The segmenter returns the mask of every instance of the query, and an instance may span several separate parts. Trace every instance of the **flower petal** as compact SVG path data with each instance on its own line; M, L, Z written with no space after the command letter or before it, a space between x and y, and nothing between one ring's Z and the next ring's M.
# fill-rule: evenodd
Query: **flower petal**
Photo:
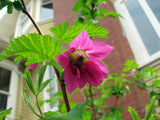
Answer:
M38 63L36 63L34 64L28 65L27 67L28 69L32 69L38 65Z
M69 64L70 66L70 57L69 59L70 54L74 52L76 50L73 48L71 49L70 49L67 51L61 54L56 56L56 58L59 64L64 68L66 68Z
M101 73L103 77L103 79L108 78L108 70L106 66L105 67L104 63L100 62L95 62L100 69Z
M90 38L88 34L84 29L70 44L70 48L72 48L84 50L88 50L92 48L93 46L93 42Z
M106 44L107 43L101 42L93 42L93 48L89 50L86 51L87 55L90 60L98 60L99 61L103 59L110 54L110 52L115 48L111 46Z
M77 67L73 65L68 66L70 67L65 68L63 75L64 75L64 79L66 84L67 90L70 92L68 93L72 93L78 86L78 80L80 76L80 73Z
M81 80L85 80L90 84L94 86L98 86L100 83L101 85L101 83L103 79L103 77L101 73L100 69L97 65L96 63L95 65L95 63L91 61L87 61L84 65L85 66L81 67L80 71L81 75L80 78Z

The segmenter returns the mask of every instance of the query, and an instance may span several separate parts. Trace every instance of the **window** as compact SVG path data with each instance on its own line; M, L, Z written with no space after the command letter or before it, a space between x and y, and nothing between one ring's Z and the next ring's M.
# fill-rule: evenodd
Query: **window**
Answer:
M13 63L9 61L5 60L1 62L0 63L0 111L7 109L11 107L12 107L12 111L11 114L6 117L6 118L11 119L15 119L16 102L17 94L18 80L18 76L14 70L14 63Z
M0 111L2 111L6 109L7 101L7 99L9 95L9 91L10 81L11 71L0 67L0 84L1 82L0 87Z
M49 84L47 88L45 88L44 93L44 99L45 101L53 98L53 95L58 91L57 80L57 79L53 66L47 66L47 68L45 74L45 78L44 76L45 80L53 78L51 79L53 79ZM58 100L56 103L50 104L47 102L45 102L44 107L44 111L46 112L50 110L50 111L54 111L58 110Z
M42 20L50 18L53 18L53 9L52 4L53 0L42 0L41 7L41 18L40 19Z
M143 66L144 65L154 61L155 60L159 57L160 57L160 1L158 0L148 0L126 0L122 2L117 0L117 1L113 3L117 12L121 14L124 18L120 18L120 22L121 22L124 33L126 37L127 37L131 47L136 59L137 63L138 63Z
M20 13L20 14L18 18L16 30L15 37L20 36L23 34L25 34L29 28L30 28L32 24L30 20L27 15L23 14L25 13ZM27 9L32 16L32 11L33 1L32 1L27 5Z

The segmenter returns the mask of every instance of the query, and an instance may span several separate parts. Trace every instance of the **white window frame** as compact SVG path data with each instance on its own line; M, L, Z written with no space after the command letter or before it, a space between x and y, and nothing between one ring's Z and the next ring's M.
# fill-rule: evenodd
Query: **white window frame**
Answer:
M15 68L15 64L13 62L6 60L4 60L0 62L0 67L5 68L3 69L7 69L11 71L10 83L8 95L6 109L9 109L10 107L12 108L11 113L11 114L6 117L6 120L15 120L16 108L17 91L18 87L18 82L19 78L17 74L14 69Z
M113 2L114 7L117 13L120 13L123 17L124 18L119 18L123 31L124 36L128 39L129 43L134 55L137 62L140 66L141 67L145 66L150 63L157 60L160 56L160 51L159 51L154 54L150 56L148 53L146 48L145 47L144 43L143 43L141 38L131 17L124 3L128 1L129 0L117 0ZM148 5L145 0L138 0L142 8L145 12L148 17L149 15L149 19L157 34L160 38L160 25L156 17Z
M37 22L44 23L48 22L53 21L53 19L54 17L49 18L45 19L42 20L41 17L41 10L42 6L41 8L42 4L42 0L38 0L36 4L36 14L35 18Z
M21 36L22 34L26 34L28 31L32 26L32 24L29 18L28 17L28 16L21 12L18 17L16 28L15 33L15 37ZM33 5L33 0L32 0L28 3L27 8L32 16L33 13L33 9L34 3ZM22 25L21 25L26 19L28 23L29 24L25 24L27 25L23 28L22 29ZM24 15L23 22L21 19Z
M57 111L58 109L58 101L54 104L56 104L56 106L52 108L51 107L48 103L44 102L44 112L51 111ZM43 97L44 101L50 99L50 96L48 91L47 91L49 88L49 84L44 90L43 95L44 99ZM49 70L49 66L47 66L44 77L44 81L45 81L51 78L49 74L50 73ZM55 92L58 92L58 88L57 81L54 88ZM56 74L54 74L54 75L53 78L54 76L53 80L57 80Z

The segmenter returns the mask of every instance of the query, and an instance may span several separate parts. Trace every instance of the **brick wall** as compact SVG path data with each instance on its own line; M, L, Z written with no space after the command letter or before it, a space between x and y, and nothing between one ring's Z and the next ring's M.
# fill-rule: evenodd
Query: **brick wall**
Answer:
M100 41L101 41L113 46L114 46L115 49L113 51L109 56L104 59L104 62L109 66L109 70L111 73L115 72L120 74L123 67L124 62L129 59L134 59L134 57L131 50L127 40L123 35L123 32L120 25L118 18L114 18L106 17L102 19L100 25L106 28L109 32L108 38L96 38L93 40ZM61 24L68 21L72 24L74 24L74 20L76 17L76 13L72 12L73 5L75 4L76 0L53 0L54 14L54 24L57 25ZM147 101L147 95L146 91L141 91L137 88L135 88L132 92L127 95L126 96L123 100L119 106L133 106L140 115L142 119L144 115L144 106L146 105ZM111 2L108 1L108 4L103 6L103 7L109 11L114 11L114 9L111 3ZM126 108L123 113L125 116L124 120L129 120L130 118L130 116ZM111 105L114 104L114 98L113 96L110 101L107 102ZM80 102L79 97L77 100L75 95L74 100Z

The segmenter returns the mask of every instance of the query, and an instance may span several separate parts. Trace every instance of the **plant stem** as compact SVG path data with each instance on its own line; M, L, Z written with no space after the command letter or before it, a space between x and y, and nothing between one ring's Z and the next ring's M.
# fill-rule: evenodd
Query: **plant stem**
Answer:
M32 22L35 27L40 35L44 35L43 34L39 26L35 21L28 11L23 0L21 0L23 8L23 13L27 15Z
M66 90L64 78L63 80L60 76L60 74L57 68L55 67L54 67L57 77L60 83L61 88L63 95L64 100L67 111L68 112L71 110L68 98Z
M38 109L40 113L42 118L41 119L43 120L44 118L42 111L39 104L38 96L36 96L36 101L38 108Z
M96 120L97 119L96 114L95 108L94 104L93 99L92 87L93 86L89 85L89 89L91 101L91 105L93 113L94 118L92 119Z
M70 110L71 110L69 102L67 95L66 89L65 86L64 80L60 78L60 74L57 68L55 66L54 68L56 72L57 77L60 82L61 87L63 95L64 100L66 107L68 113ZM22 6L23 6L22 9L23 9L23 13L27 15L31 21L32 23L33 24L40 35L44 35L43 34L39 26L35 21L28 11L25 4L23 0L21 0ZM41 114L42 112L40 108L39 103L38 104L38 106L39 108ZM43 115L42 113L41 115Z
M119 96L116 96L114 107L115 109L116 107Z

